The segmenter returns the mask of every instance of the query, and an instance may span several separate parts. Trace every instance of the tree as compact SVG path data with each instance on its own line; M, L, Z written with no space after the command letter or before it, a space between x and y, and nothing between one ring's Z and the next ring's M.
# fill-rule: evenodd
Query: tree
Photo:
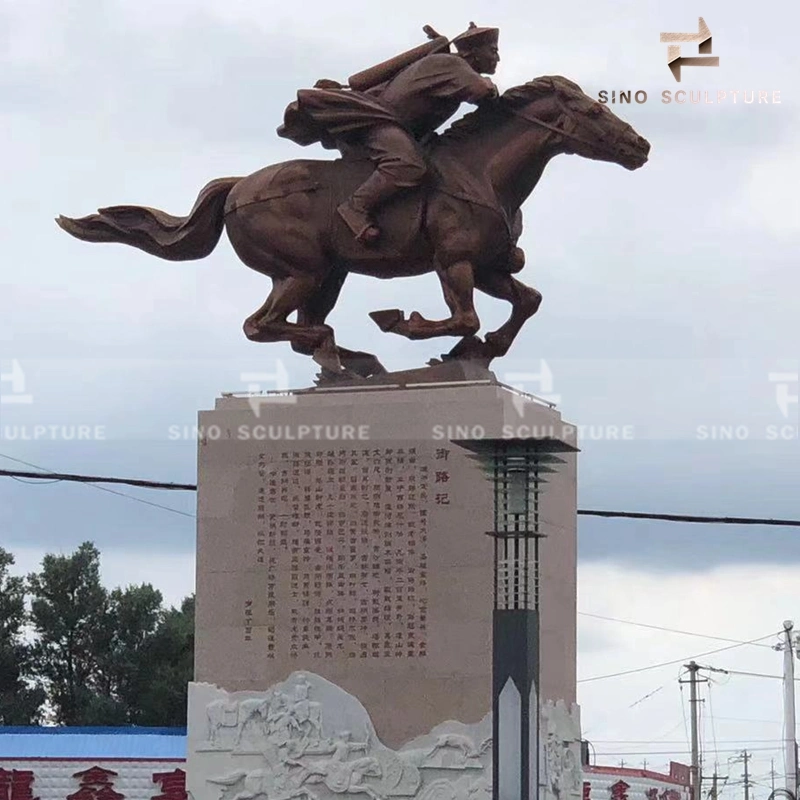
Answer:
M121 589L117 588L110 593L109 604L107 644L99 661L99 677L105 696L116 698L123 720L127 724L138 724L140 700L152 679L153 664L149 653L151 641L156 632L163 614L161 593L148 584Z
M163 613L157 630L143 650L145 661L150 667L147 681L143 683L135 705L137 712L134 722L140 725L163 726L185 726L187 718L187 703L188 683L193 680L194 666L194 616L195 604L194 595L184 599L180 609L171 608Z
M37 639L32 649L32 671L46 690L56 723L66 725L108 724L114 716L111 706L98 690L98 656L108 637L108 594L100 582L99 565L99 552L91 542L84 542L73 555L65 556L49 554L44 557L41 571L28 576L28 585L31 596L31 619Z
M100 582L99 551L88 541L70 556L45 556L40 573L28 577L32 598L31 617L37 637L32 668L46 690L57 723L68 725L112 725L185 726L187 686L193 675L194 597L185 599L180 609L164 610L162 594L149 584L106 590Z
M32 687L25 678L30 659L30 645L23 639L25 619L25 594L24 579L9 575L9 568L15 563L12 555L0 547L0 725L28 725L37 723L40 718L40 710L45 698L44 691L38 687Z

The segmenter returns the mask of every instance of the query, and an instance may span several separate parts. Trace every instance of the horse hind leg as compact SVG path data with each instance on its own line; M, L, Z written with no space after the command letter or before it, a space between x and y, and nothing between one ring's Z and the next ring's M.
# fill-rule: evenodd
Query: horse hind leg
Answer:
M298 310L298 323L308 326L318 326L323 324L338 300L347 273L341 269L331 272L308 302ZM333 357L339 361L343 369L362 377L385 373L386 369L374 354L351 350L325 342L318 353L314 348L305 348L301 342L293 342L292 347L295 351L314 356L318 363L325 367L319 359L326 347L333 346Z
M268 342L289 341L296 350L307 353L313 353L327 341L333 342L333 330L330 326L323 324L312 325L287 321L288 316L300 309L317 290L319 286L319 280L312 276L288 276L288 277L274 279L273 288L264 304L245 321L243 328L245 335L249 340L257 342Z
M512 307L511 315L501 327L494 331L487 333L485 337L486 354L491 358L500 357L506 354L514 340L530 317L537 312L543 296L535 289L524 284L509 274L493 272L483 272L476 277L476 287L489 296L509 302Z

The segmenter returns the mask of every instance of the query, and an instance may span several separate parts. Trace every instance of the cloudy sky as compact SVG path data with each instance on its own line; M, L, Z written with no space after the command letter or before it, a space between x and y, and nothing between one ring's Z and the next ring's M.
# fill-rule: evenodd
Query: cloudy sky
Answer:
M342 78L421 41L423 23L454 36L470 20L501 27L502 60L496 79L502 90L542 74L564 74L595 98L600 90L645 90L647 103L613 108L653 143L650 163L637 173L575 157L556 159L525 208L526 281L543 291L545 303L496 370L500 379L556 399L566 418L587 427L580 464L580 506L590 508L800 518L797 426L799 197L797 8L787 2L642 2L573 0L537 5L510 0L495 3L409 0L393 7L379 0L335 4L148 0L0 0L0 363L3 396L28 394L33 402L0 404L0 454L54 470L192 482L196 471L191 426L221 391L245 390L242 373L287 371L292 386L309 385L314 366L284 345L260 346L245 341L240 326L270 290L266 280L240 265L226 241L201 263L167 263L122 247L85 245L64 235L51 220L59 213L80 217L103 205L137 203L185 214L207 180L318 152L302 149L273 135L294 92L321 77ZM584 520L580 524L580 608L585 613L741 641L771 636L788 616L800 618L800 536L792 529ZM0 480L0 544L17 554L21 571L33 568L45 551L68 551L87 538L101 546L108 583L153 581L173 603L193 589L194 496L58 484L36 486ZM686 759L685 705L677 681L681 660L726 646L724 642L585 616L581 618L579 665L584 725L602 763L665 765L671 756ZM780 734L780 681L716 673L704 706L707 762L731 778L725 795L738 798L740 765L726 763L746 746L754 752L761 797ZM377 335L367 311L396 306L437 316L444 304L431 276L388 283L351 276L331 321L343 346L371 343L389 368L416 367L451 345ZM701 15L711 28L719 69L685 68L680 89L780 92L780 104L661 104L661 91L676 89L658 33L695 30ZM697 660L721 669L778 674L781 656L768 647L750 644ZM486 331L498 326L507 308L481 297L477 304ZM617 678L587 679L669 661L677 663ZM625 442L601 437L610 425L632 432ZM90 440L64 441L77 425L90 432ZM36 425L57 426L35 440Z

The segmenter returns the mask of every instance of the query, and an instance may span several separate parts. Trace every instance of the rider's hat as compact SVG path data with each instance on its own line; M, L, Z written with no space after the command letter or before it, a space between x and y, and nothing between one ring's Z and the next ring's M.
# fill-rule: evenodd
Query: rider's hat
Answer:
M474 22L470 22L469 28L463 33L456 37L452 42L459 53L464 53L486 45L497 46L499 38L499 28L492 28L478 27Z

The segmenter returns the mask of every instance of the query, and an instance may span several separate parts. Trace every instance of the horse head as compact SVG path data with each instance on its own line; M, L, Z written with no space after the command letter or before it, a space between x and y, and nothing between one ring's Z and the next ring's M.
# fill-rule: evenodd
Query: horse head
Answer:
M561 152L573 153L590 159L616 163L630 170L638 169L647 162L651 144L636 132L633 127L619 118L606 106L586 95L577 84L561 76L545 76L505 91L499 101L500 106L513 115L542 128L548 129L561 138Z

